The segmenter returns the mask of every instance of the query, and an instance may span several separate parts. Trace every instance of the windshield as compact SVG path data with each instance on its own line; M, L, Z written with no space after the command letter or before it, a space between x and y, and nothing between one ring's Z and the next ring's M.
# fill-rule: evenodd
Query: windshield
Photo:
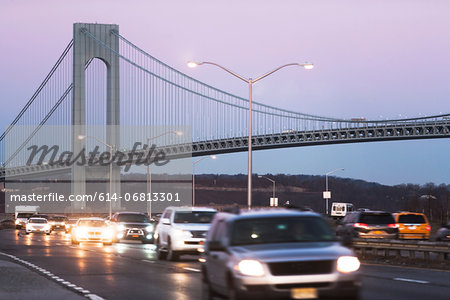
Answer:
M174 223L189 223L202 224L206 224L211 223L214 216L216 212L201 212L185 211L183 212L176 212L174 218Z
M146 215L140 214L119 214L117 218L118 222L135 223L148 223L150 222Z
M106 226L106 223L102 220L80 220L77 226L95 227L102 227Z
M360 219L359 221L360 223L371 224L379 224L383 225L390 224L396 223L395 222L391 214L362 214Z
M416 223L421 224L426 223L425 218L421 215L410 214L408 215L400 215L398 219L398 223Z
M47 223L49 222L45 219L29 219L29 223Z
M300 217L287 217L259 218L244 219L234 222L231 233L231 245L245 245L258 244L281 243L301 242L322 241L334 241L335 237L329 225L322 219L318 217Z
M18 213L17 218L29 218L35 213Z

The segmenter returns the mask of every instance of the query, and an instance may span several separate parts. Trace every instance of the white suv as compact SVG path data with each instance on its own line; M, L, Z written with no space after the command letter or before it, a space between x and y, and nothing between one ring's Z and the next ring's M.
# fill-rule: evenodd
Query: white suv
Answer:
M163 213L156 228L155 239L157 245L158 255L159 259L177 260L180 255L187 254L200 254L203 250L203 245L212 220L217 211L211 208L189 207L167 207Z

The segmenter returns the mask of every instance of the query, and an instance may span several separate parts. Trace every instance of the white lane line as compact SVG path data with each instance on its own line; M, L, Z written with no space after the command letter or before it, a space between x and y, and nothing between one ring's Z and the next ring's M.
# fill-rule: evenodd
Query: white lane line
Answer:
M61 284L64 284L65 286L70 288L76 292L81 293L87 298L91 299L92 300L105 300L99 296L95 294L91 294L90 291L80 287L65 280L53 274L45 269L39 267L30 263L30 262L23 260L15 256L0 252L0 255L3 255L11 258L25 265L27 265L38 271L44 275L47 275L48 277Z
M410 282L414 283L427 284L431 282L427 281L417 280L412 279L402 278L393 278L393 280L400 281Z
M182 268L189 271L197 272L201 272L201 270L193 268L185 267Z
M153 263L156 261L153 261L144 259L142 260L141 261L149 263Z

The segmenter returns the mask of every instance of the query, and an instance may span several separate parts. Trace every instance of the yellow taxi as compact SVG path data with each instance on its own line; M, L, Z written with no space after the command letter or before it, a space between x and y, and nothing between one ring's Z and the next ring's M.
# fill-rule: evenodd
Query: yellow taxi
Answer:
M400 239L429 239L431 227L427 218L424 213L405 212L402 212L394 214L395 221L398 225L399 232L398 237Z

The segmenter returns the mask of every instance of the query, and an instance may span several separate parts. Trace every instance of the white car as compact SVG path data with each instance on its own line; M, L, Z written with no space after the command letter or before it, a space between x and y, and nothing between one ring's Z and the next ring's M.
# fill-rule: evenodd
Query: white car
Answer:
M198 255L203 252L203 245L212 220L217 211L211 208L187 207L167 207L160 219L156 229L155 238L159 259L177 260L180 255L187 254L191 254Z
M43 218L30 218L25 226L26 234L33 233L44 233L48 235L50 235L51 231L51 227L47 219Z
M78 220L76 224L73 228L71 232L72 236L72 244L80 244L80 242L91 242L102 243L105 245L111 245L113 238L113 232L112 228L108 225L104 219L92 217L90 218L82 218Z

